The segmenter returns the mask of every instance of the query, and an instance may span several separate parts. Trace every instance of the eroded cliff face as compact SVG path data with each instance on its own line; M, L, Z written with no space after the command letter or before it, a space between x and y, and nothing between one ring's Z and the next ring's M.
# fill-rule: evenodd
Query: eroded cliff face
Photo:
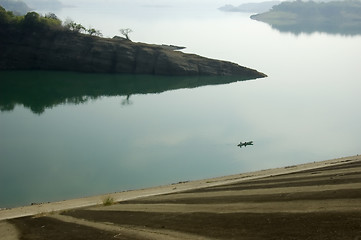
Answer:
M11 69L18 70L27 70L31 69L44 70L58 70L86 72L111 73L149 74L162 75L201 75L240 76L250 78L256 78L265 77L266 75L255 70L240 66L236 64L228 62L210 59L191 54L187 54L177 51L168 50L160 46L113 39L103 38L80 34L67 31L38 32L14 31L0 31L0 70L7 70Z

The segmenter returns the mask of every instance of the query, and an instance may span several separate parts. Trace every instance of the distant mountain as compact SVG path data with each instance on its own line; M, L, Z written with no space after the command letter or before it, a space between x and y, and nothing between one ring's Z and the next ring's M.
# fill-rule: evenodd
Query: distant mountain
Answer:
M256 13L260 13L265 12L269 10L274 6L280 3L280 1L265 1L267 2L253 3L248 3L242 4L237 7L237 6L230 5L226 5L222 7L219 8L219 10L229 12L243 12Z
M10 11L17 15L24 15L28 12L32 10L31 9L27 4L22 1L8 0L0 0L0 5L8 11Z
M260 14L252 15L250 19L261 21L269 24L274 28L282 32L292 32L296 34L303 32L307 33L318 32L324 32L333 34L352 35L357 35L361 34L361 1L352 0L354 1L346 1L322 2L317 3L312 1L305 2L301 1L287 2L283 2L280 4L273 7L270 11Z
M1 6L8 11L10 11L17 15L24 15L28 12L34 10L43 10L52 11L60 9L64 7L70 7L63 4L58 0L0 0L0 6Z
M59 0L23 0L25 3L33 9L40 10L47 10L51 11L63 8L66 5L62 4Z

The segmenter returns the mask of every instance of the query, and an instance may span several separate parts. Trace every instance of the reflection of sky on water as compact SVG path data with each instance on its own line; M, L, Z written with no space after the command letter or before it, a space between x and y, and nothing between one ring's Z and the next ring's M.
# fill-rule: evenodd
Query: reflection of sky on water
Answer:
M265 24L250 20L247 15L222 13L216 10L208 18L172 19L165 21L138 19L118 19L112 15L98 20L95 26L111 36L117 33L117 29L124 26L134 28L134 40L139 41L186 45L186 51L210 57L232 61L267 73L268 78L225 85L178 90L158 94L134 95L130 97L131 105L121 105L125 97L105 97L79 105L59 105L47 110L41 115L36 115L18 105L13 112L0 112L0 203L4 203L27 204L31 202L50 201L182 181L229 174L358 154L361 146L359 140L361 119L359 89L361 89L359 61L361 54L360 37L346 37L316 33L311 35L280 34ZM255 145L240 149L235 145L245 140L253 140ZM91 14L81 13L76 21L83 22L82 18L89 22ZM110 20L120 22L121 26L106 24ZM171 33L163 29L172 29Z

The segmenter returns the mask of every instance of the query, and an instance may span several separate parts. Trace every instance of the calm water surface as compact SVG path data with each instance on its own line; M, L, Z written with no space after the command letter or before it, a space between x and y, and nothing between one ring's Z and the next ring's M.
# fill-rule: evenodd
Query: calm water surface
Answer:
M131 36L134 41L174 44L188 47L185 51L209 57L231 61L254 68L267 74L268 78L246 81L240 81L222 85L208 85L195 88L182 84L181 88L168 86L145 90L113 91L108 87L98 92L91 90L82 92L59 86L62 90L57 93L45 90L36 95L27 95L30 90L24 91L6 99L2 98L0 117L0 208L26 205L35 202L46 202L171 183L238 173L254 170L302 163L358 154L361 149L361 113L360 108L361 70L359 66L361 53L361 36L330 35L321 33L295 35L290 33L280 33L266 24L250 20L248 14L224 13L212 8L205 11L159 8L137 5L138 14L116 14L107 7L102 16L98 11L96 17L92 7L65 9L55 13L62 18L70 17L76 21L91 25L101 30L107 36L119 35L118 28L130 27L135 30ZM20 78L29 81L40 79L86 79L90 76L74 73L22 72L12 73L2 72L0 79ZM255 145L240 149L235 146L244 140L253 140ZM142 76L152 80L155 85L162 85L152 77ZM107 76L97 75L89 78L111 78ZM16 103L13 109L9 99ZM148 14L142 17L142 11ZM116 76L121 80L126 77Z

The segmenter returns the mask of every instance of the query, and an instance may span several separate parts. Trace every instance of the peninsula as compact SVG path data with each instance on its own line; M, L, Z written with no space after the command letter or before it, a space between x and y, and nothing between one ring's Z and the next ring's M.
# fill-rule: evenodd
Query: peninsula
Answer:
M158 45L133 42L127 39L115 38L105 38L98 36L97 31L82 32L81 24L64 26L56 16L50 15L44 17L34 12L30 12L20 18L0 7L0 70L46 70L69 71L96 73L112 73L145 74L175 76L238 76L251 79L265 77L266 75L255 70L229 62L211 59L192 54L188 54Z

